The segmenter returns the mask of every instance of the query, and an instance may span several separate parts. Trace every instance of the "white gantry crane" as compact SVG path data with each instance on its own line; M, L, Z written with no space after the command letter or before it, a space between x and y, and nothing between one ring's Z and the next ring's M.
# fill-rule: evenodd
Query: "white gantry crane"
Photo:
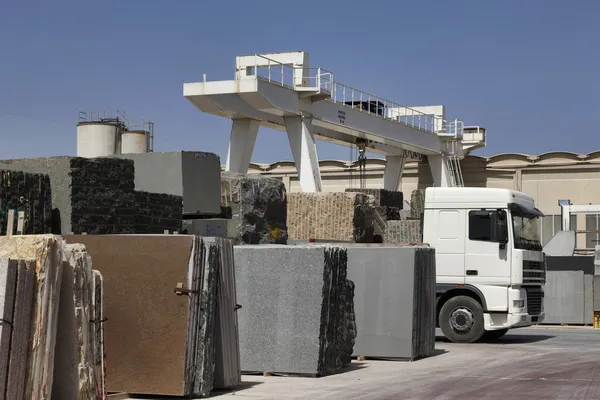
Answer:
M435 186L463 186L459 161L470 151L485 146L485 129L479 126L467 127L458 119L446 120L444 105L406 107L334 81L332 73L321 68L310 68L307 52L290 52L285 53L259 54L236 57L235 79L223 81L207 81L205 75L202 82L184 83L183 95L201 111L232 119L232 127L225 170L240 173L247 173L259 127L263 126L287 132L302 191L307 192L322 192L322 186L315 139L352 147L358 143L369 152L385 156L384 189L399 190L405 161L427 157Z

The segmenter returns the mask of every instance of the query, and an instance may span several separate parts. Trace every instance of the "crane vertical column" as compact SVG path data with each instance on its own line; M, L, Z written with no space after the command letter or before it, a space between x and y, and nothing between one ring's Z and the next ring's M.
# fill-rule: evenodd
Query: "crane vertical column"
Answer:
M248 170L260 125L259 121L252 119L243 118L232 120L232 127L226 165L226 171L244 174L248 173Z
M322 192L322 185L315 140L314 136L311 129L310 121L301 116L293 116L289 117L284 117L285 124L289 141L301 186L303 192Z
M401 183L403 171L405 164L406 157L403 155L387 155L386 158L386 163L384 171L383 182L383 188L387 190L396 191L401 190Z
M446 155L430 155L427 157L431 173L433 178L433 182L435 187L449 187L453 186L450 177L450 173L447 162L448 156Z

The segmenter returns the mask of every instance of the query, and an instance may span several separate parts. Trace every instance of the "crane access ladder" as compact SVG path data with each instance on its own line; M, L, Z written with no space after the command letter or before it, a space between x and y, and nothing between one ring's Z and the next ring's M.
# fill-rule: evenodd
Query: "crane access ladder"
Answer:
M446 158L446 163L449 173L450 182L452 187L464 187L464 181L460 164L460 160L464 157L453 155Z

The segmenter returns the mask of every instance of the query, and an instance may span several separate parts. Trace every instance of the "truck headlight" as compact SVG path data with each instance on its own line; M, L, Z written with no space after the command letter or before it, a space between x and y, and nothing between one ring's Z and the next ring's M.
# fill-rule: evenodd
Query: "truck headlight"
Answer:
M524 308L525 304L523 299L519 300L513 300L513 308L521 309Z

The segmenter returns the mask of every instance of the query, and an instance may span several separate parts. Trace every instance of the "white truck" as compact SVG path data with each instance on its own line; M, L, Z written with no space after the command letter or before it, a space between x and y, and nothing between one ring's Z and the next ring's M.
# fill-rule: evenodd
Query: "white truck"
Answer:
M535 207L533 198L521 192L505 189L461 187L426 188L422 222L423 242L431 245L436 250L436 263L437 309L438 325L446 337L453 342L472 343L484 338L489 339L499 338L512 328L528 326L542 322L544 317L543 302L543 287L546 277L544 257L539 237L538 220L543 214Z

